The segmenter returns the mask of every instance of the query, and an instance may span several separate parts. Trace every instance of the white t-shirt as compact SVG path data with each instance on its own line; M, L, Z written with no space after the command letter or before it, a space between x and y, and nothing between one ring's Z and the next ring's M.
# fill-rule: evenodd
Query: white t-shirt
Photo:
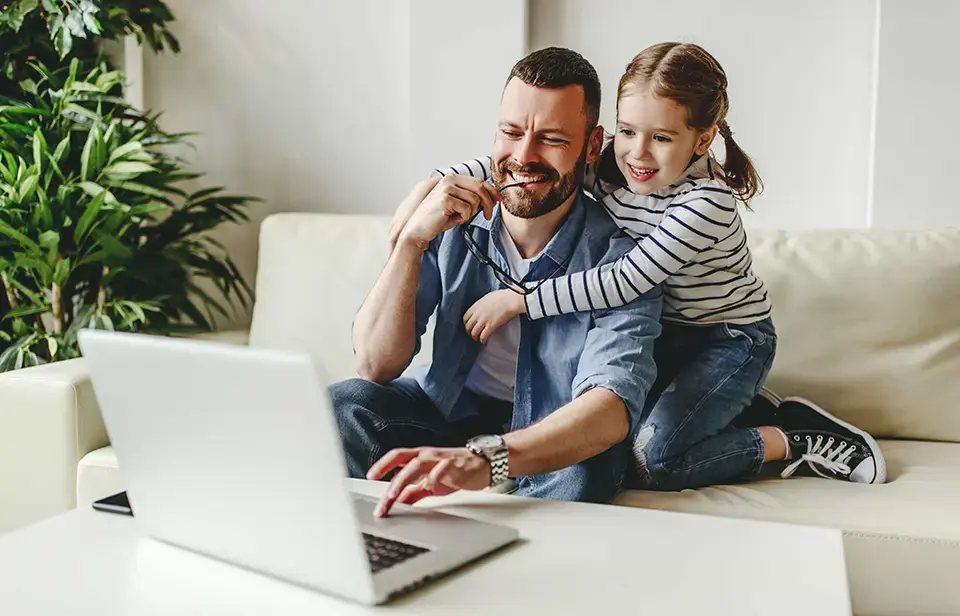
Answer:
M468 376L465 387L474 393L513 403L515 381L520 335L520 326L519 317L515 317L496 331L482 348L476 361ZM523 259L505 226L501 224L500 229L501 240L509 266L511 276L521 281L527 273L533 259Z

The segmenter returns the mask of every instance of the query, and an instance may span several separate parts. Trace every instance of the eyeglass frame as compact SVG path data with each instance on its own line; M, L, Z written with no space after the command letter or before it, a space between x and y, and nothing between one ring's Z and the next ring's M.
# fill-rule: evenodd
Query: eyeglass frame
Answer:
M508 289L520 295L526 296L536 292L546 281L554 277L572 258L573 250L550 274L539 281L536 285L529 287L514 278L487 255L473 237L469 230L473 222L482 213L481 209L468 221L460 225L460 230L468 249L481 265L485 265L490 267L498 281L505 285Z

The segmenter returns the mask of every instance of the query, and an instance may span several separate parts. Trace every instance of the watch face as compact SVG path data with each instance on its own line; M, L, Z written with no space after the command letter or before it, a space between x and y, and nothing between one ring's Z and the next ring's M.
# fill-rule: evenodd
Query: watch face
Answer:
M482 449L489 449L499 447L502 441L500 437L491 435L486 435L484 436L479 436L473 439L472 443L476 446Z

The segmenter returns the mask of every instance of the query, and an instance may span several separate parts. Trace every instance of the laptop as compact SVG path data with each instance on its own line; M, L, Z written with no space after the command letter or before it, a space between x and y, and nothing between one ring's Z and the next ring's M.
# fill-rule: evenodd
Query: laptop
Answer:
M140 530L153 539L333 595L368 604L380 604L516 540L516 529L400 505L386 519L373 516L376 500L350 491L340 439L323 374L306 354L246 347L214 342L84 329L78 336L109 437L116 453Z

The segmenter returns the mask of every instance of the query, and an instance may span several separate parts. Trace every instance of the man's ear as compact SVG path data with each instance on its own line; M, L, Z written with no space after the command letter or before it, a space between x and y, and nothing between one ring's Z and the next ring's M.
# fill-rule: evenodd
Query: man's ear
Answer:
M598 126L594 128L589 137L587 146L586 159L586 164L593 164L599 157L601 153L603 145L604 130L603 127L598 125Z
M714 125L698 137L697 143L695 149L696 154L701 156L707 153L718 132L718 126Z

